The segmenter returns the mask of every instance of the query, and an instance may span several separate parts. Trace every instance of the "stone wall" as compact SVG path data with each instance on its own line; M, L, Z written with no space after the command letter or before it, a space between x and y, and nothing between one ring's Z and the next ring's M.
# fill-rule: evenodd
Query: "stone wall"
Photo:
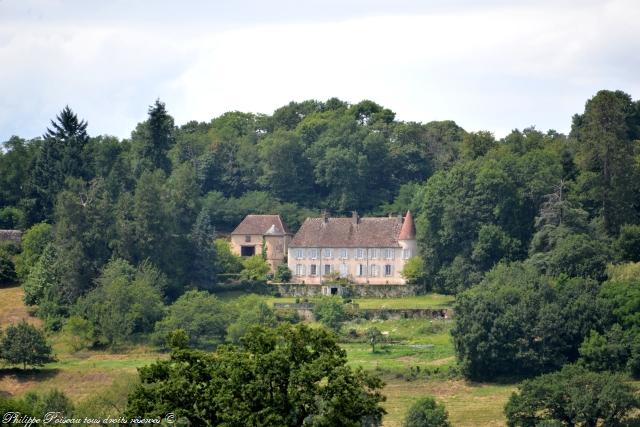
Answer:
M451 319L453 316L453 309L364 309L360 310L365 318L370 319L397 319L408 318L431 319Z
M412 285L375 285L371 284L367 285L357 284L342 285L334 284L305 284L283 283L272 283L270 284L279 295L285 297L310 297L334 294L338 294L347 297L396 298L418 295L420 287Z
M423 319L451 319L453 316L453 310L449 309L360 309L358 304L352 304L357 317L368 319L400 319L404 318ZM274 303L274 309L284 309L295 310L300 317L307 320L315 320L314 311L314 304L307 302L301 302L299 303Z
M21 243L22 231L18 230L0 230L0 243L6 242L10 242L15 244L18 245Z

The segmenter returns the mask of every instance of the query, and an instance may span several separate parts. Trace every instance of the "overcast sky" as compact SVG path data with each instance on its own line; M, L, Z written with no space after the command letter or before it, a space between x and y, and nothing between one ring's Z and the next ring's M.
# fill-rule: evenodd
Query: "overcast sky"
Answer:
M569 132L572 114L583 111L585 101L601 89L622 89L636 99L640 98L640 0L567 1L377 0L128 1L0 0L0 142L15 134L28 138L42 135L50 119L67 104L89 123L90 135L109 134L127 138L137 123L146 118L147 107L159 97L180 125L190 120L207 121L230 110L268 113L292 100L339 98L352 103L368 98L395 111L398 119L424 122L451 119L468 130L489 130L502 137L512 129L534 125L539 129Z

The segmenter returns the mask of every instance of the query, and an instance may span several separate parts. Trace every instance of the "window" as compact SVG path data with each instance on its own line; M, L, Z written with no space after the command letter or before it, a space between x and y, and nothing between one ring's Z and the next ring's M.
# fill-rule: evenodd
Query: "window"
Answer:
M386 248L384 251L385 259L394 259L394 254L395 250L392 248Z
M317 265L315 264L311 264L310 267L310 271L309 275L312 276L316 276L317 274Z
M348 266L345 264L341 264L340 267L340 277L342 278L346 278L348 275Z
M340 258L343 259L348 259L348 249L344 248L342 249L340 249Z
M323 250L323 258L331 259L332 257L332 249L330 248L326 248L324 249Z
M241 256L246 257L254 256L255 254L255 246L241 246Z
M372 259L378 259L380 255L380 251L379 248L373 248L369 250L369 258Z
M317 248L313 248L308 250L309 258L312 259L317 259L318 252Z
M366 267L362 264L358 264L357 269L357 275L360 276L364 276L366 271Z
M296 264L295 273L296 271L296 276L303 276L304 274L304 265L300 264Z
M378 275L378 266L374 264L370 266L370 276L373 277L377 277Z
M359 259L364 259L365 257L366 252L365 249L359 248L357 249L356 250L356 258Z
M245 242L251 242L251 237L250 235L246 235L245 238Z
M385 276L391 276L392 274L392 265L388 264L385 265L385 270L384 272Z
M302 249L296 249L296 259L304 259L304 250Z
M403 252L403 259L406 259L404 260L411 258L411 249L404 249Z
M330 275L332 270L330 264L325 264L324 267L324 275Z

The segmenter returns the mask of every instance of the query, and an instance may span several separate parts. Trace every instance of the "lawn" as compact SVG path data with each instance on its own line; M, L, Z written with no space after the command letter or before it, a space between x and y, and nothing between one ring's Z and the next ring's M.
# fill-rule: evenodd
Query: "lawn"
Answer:
M374 370L386 376L391 375L409 376L412 370L418 368L423 371L427 368L442 370L446 370L455 363L453 345L449 331L453 321L416 319L378 320L364 320L360 319L344 323L341 330L343 334L358 336L357 342L345 342L340 344L347 352L349 366L360 366L368 370ZM373 327L377 328L383 335L374 353L366 338L366 330Z
M431 308L449 308L453 305L454 297L449 295L430 293L429 294L399 298L353 298L352 301L357 304L363 309L408 309ZM271 305L274 303L292 303L304 300L306 298L283 297L267 297L266 302ZM314 300L323 297L317 297L307 299L312 302Z
M436 380L422 379L413 381L399 380L387 380L383 393L388 398L384 405L388 413L384 419L384 427L399 427L409 407L418 399L425 396L433 396L439 402L444 404L449 414L450 420L453 426L469 427L474 426L505 426L505 421L503 409L510 395L515 389L515 385L504 385L473 383L461 380Z
M55 363L47 364L44 368L36 370L28 369L24 371L17 369L6 369L0 370L0 389L3 393L13 396L21 396L28 391L43 392L55 388L61 390L72 400L77 403L106 389L117 379L125 375L136 375L137 368L152 363L160 357L167 357L164 355L155 353L144 356L139 355L119 354L108 355L97 352L96 354L83 355L82 358L65 357L65 359Z

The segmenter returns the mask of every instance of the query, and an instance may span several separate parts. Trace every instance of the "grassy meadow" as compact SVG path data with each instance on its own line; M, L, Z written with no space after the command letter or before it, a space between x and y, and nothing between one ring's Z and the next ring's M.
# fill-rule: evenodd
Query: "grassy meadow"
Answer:
M380 374L386 384L383 393L387 398L384 406L388 413L384 419L384 426L400 426L408 407L421 396L431 395L446 405L453 426L493 426L504 425L502 409L515 386L471 383L459 379L452 371L456 364L450 332L453 322L449 320L402 319L392 320L369 320L357 319L344 323L340 333L346 337L341 345L347 352L349 366L359 366ZM42 392L54 388L62 390L77 404L82 405L88 398L107 391L113 383L135 377L137 368L169 356L152 347L135 346L118 353L107 351L88 351L72 352L62 336L54 335L49 338L53 345L57 360L41 369L23 371L8 366L0 371L0 393L19 397L30 391ZM0 326L5 327L9 324L24 319L38 325L40 321L33 317L22 303L22 291L20 287L0 288ZM360 299L355 301L364 308L425 308L449 306L452 302L450 297L432 294L402 299ZM370 327L377 327L384 334L374 353L364 333ZM268 298L268 302L294 302L294 298Z
M402 298L352 298L352 302L359 305L360 309L400 309L423 308L450 308L453 304L454 300L454 296L431 293L423 295L406 297ZM271 297L266 300L269 303L279 302L277 303L293 303L297 300L307 300L306 298L283 297ZM313 302L314 298L308 298L309 302Z

